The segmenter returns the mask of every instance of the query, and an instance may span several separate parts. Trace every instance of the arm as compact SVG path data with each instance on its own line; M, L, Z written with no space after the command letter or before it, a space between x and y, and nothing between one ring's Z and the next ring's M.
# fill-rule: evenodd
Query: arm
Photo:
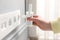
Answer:
M44 21L32 18L27 18L27 20L32 21L33 21L33 24L36 25L43 30L52 30L51 27L51 23L48 23Z
M48 23L46 22L41 20L35 19L33 19L33 22L35 22L37 26L43 30L52 30L51 27L51 25L49 21Z

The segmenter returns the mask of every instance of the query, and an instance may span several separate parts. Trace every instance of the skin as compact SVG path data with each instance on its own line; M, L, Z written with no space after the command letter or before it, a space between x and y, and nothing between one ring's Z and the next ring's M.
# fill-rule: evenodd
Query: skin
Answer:
M29 17L26 19L29 21L33 21L33 25L35 25L39 27L41 29L45 31L48 30L46 31L51 31L52 30L51 25L51 23L49 22L47 22L37 19L38 16L33 16L33 18Z

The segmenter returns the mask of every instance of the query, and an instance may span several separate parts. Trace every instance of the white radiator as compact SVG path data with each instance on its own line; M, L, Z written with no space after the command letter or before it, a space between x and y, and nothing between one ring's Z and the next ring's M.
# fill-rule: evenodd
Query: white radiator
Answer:
M24 22L22 25L21 21L21 18L24 18L25 20L24 16L21 17L20 13L21 15L20 10L15 10L17 11L14 11L6 13L0 14L0 40L28 40L28 29L27 22Z

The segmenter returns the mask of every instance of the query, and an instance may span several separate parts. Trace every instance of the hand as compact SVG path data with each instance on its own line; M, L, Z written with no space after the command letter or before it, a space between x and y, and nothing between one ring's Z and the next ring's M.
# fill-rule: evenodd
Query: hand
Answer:
M33 21L34 19L38 19L38 16L33 16L33 19L32 17L28 17L27 20L29 21Z
M33 25L35 25L42 29L43 30L52 30L50 22L48 22L37 19L39 17L37 16L33 16L33 18L29 17L26 19L29 21L33 21Z
M39 17L36 15L33 16L34 19L38 19Z
M37 22L38 16L33 16L33 18L29 17L26 19L29 21L33 21L33 25L37 25L36 20Z

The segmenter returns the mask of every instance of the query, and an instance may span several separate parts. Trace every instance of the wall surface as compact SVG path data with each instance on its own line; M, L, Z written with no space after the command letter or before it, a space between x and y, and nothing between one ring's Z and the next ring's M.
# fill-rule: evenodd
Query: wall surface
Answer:
M12 12L16 10L20 10L21 17L24 14L25 14L25 0L0 0L0 14L8 13L8 12ZM22 35L20 35L20 33L17 34L16 36L17 36L16 38L13 38L13 40L15 39L16 40L16 38L17 38L17 40L27 40L27 37L28 35L27 35L27 27L26 28L23 28L23 31L22 31L22 28L21 31L19 30L21 32L21 31L24 32L23 34L21 33ZM26 23L24 22L25 19L24 18L21 19L22 22L20 22L22 24L22 22L24 23ZM7 39L7 40L10 39L8 35L6 38L3 39L3 40ZM14 34L12 31L10 35L11 36L12 34ZM16 30L18 30L19 28L16 28L15 32L16 32ZM21 26L19 26L20 28ZM19 37L18 39L17 37ZM24 37L24 39L23 38ZM25 27L25 26L24 26ZM20 35L20 36L19 35ZM8 39L7 38L8 38Z
M24 4L25 0L0 0L0 14L3 13L13 11L19 9L20 9L21 13L24 14L24 12L25 8L24 10L25 4L24 6L25 2Z

